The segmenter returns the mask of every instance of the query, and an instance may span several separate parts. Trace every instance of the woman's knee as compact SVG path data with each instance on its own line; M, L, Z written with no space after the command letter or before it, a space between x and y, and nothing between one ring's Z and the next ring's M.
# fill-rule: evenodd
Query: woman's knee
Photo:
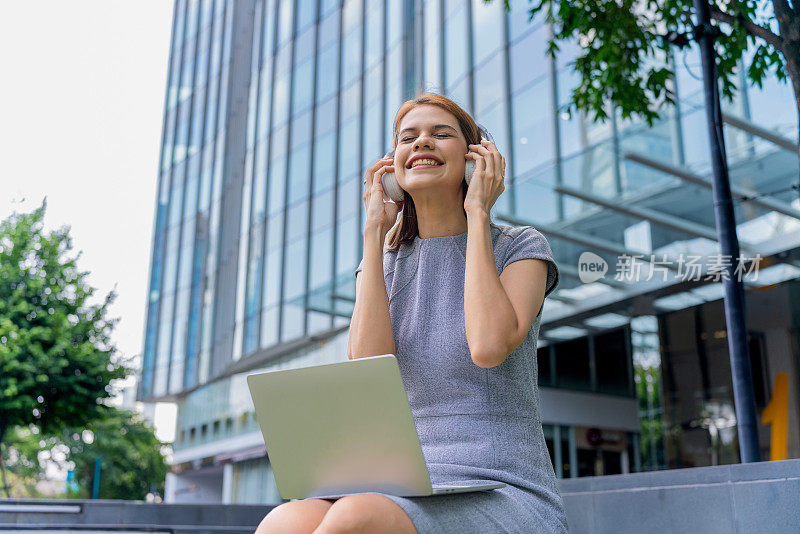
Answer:
M333 503L325 500L312 498L284 503L269 512L258 526L255 534L282 533L311 533L316 529Z
M404 510L392 500L384 496L375 494L358 494L341 498L334 503L326 514L316 533L320 534L347 533L359 533L363 532L378 533L417 534L417 530Z

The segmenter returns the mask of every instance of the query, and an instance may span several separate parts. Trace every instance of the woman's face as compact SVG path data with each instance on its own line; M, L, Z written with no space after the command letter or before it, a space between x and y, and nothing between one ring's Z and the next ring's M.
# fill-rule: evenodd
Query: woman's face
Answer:
M436 105L424 104L411 109L401 120L394 159L395 174L400 186L408 192L432 187L448 187L459 188L463 180L467 147L467 142L454 115Z

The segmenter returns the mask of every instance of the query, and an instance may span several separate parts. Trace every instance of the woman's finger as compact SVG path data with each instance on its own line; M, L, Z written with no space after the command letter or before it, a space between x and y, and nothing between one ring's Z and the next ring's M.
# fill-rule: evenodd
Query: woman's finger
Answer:
M385 157L376 161L373 165L369 167L365 173L365 179L368 185L370 185L370 178L374 178L374 172L383 165L386 165L389 161L393 162L393 157Z
M473 151L485 156L489 154L490 153L488 149L482 145L480 144L471 144L467 146Z
M503 170L502 156L494 143L485 139L481 139L481 145L485 147L489 152L492 158L493 162L493 168Z
M499 170L501 176L505 176L505 166L504 159L497 149L494 143L483 138L480 145L474 145L477 147L473 150L483 153L485 152L485 156L492 164L487 164L487 168L491 168L493 174L494 170ZM480 151L482 147L483 151Z

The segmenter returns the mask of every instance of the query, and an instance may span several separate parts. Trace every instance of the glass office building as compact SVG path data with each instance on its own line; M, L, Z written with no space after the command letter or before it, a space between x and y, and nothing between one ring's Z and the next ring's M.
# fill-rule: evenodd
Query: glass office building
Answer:
M529 22L523 1L507 14L498 0L487 6L480 0L176 0L174 15L139 398L147 402L172 401L178 404L177 432L166 495L167 501L280 502L244 378L251 372L344 361L355 294L354 270L363 256L363 170L391 148L393 116L402 102L422 90L442 92L460 104L490 131L507 161L507 186L491 213L498 224L536 226L548 239L561 269L561 284L544 304L538 355L543 426L557 476L570 477L731 462L738 457L720 283L686 280L676 259L685 254L710 255L716 246L706 130L697 50L678 50L661 60L676 64L678 104L651 127L609 110L613 120L594 124L581 114L560 111L578 80L569 65L580 45L563 46L554 60L544 53L550 29L542 18ZM745 201L740 196L783 189L797 179L797 120L790 86L769 81L761 88L743 87L734 103L724 105L725 131L742 253L764 257L759 274L746 274L748 325L760 408L769 402L775 375L788 372L792 391L798 391L798 277L800 273L800 201L791 189ZM640 411L635 366L656 365L660 405ZM642 451L639 419L656 413L666 429ZM789 456L800 456L797 395L789 405ZM618 277L611 272L624 257L639 256L632 264L652 276ZM606 263L606 275L586 281L587 252L594 264ZM770 427L761 428L763 452L769 451Z

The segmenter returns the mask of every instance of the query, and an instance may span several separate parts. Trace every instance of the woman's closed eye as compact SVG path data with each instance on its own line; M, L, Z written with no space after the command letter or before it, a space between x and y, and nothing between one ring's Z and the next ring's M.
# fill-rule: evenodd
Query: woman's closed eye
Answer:
M450 137L450 134L435 134L434 137L444 138L446 137ZM401 142L405 142L415 139L412 137L405 137L401 139Z

